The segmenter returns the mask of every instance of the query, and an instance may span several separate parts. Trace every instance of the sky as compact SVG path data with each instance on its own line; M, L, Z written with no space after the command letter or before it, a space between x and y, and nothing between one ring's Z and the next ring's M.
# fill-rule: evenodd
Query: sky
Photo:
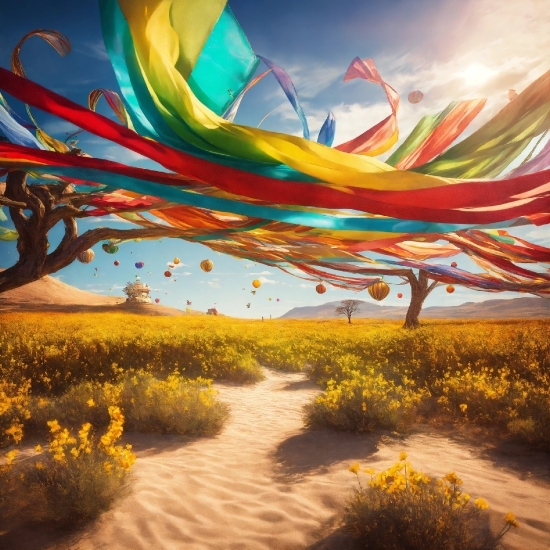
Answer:
M486 107L460 139L488 120L506 104L509 88L519 92L549 69L550 33L549 0L354 0L253 0L229 0L230 6L256 53L277 62L291 75L307 117L314 140L329 110L337 116L335 144L346 141L386 117L390 111L381 87L361 81L343 82L344 73L353 57L373 58L383 78L403 96L398 119L402 141L422 116L442 110L452 100L488 98ZM138 275L153 288L152 296L165 305L182 308L191 300L193 309L204 310L214 306L223 313L237 317L278 317L293 307L308 306L344 299L372 300L366 291L357 293L328 286L325 295L315 293L315 283L290 276L278 270L216 253L204 246L175 239L163 239L159 242L147 241L124 243L115 256L104 253L100 243L94 247L95 260L87 266L76 261L53 276L64 282L95 293L122 296L122 287ZM79 2L64 0L20 0L2 5L2 33L0 37L0 66L9 68L11 51L23 35L37 28L56 29L71 40L72 50L64 59L39 38L31 38L23 47L21 58L29 78L85 106L89 91L98 87L119 90L103 44L96 1ZM302 126L274 79L265 78L247 94L235 122L255 126L274 109L261 127L300 136ZM91 155L136 166L155 167L154 163L93 136L81 134L78 146ZM487 293L459 287L450 295L440 286L429 296L424 305L456 305L469 301L519 297L513 293ZM35 110L36 119L48 133L62 140L76 127ZM550 247L550 228L527 226L510 233ZM79 221L79 231L104 225L127 229L135 226L110 217ZM383 305L407 305L410 298L408 286L393 286ZM0 242L0 267L12 266L17 257L14 243ZM480 271L464 254L451 259L467 270ZM414 106L406 101L408 92L419 89L424 93L424 99ZM182 260L169 279L162 275L175 256ZM203 273L198 264L207 257L215 263L211 273ZM25 114L21 104L7 96L9 103L20 115ZM251 292L254 278L263 283L254 296ZM114 119L101 100L98 111ZM59 240L59 231L53 231L52 246ZM140 271L133 265L140 260L146 265ZM387 283L401 283L396 279L388 278Z

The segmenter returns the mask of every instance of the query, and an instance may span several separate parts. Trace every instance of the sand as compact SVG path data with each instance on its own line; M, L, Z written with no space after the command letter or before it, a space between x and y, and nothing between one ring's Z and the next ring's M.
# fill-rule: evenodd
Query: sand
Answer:
M347 549L351 545L344 535L334 533L346 500L355 486L355 476L348 471L348 466L355 461L378 470L394 463L400 450L405 450L414 466L434 476L454 471L464 480L464 489L474 497L481 496L488 500L494 528L500 528L503 515L513 510L522 526L505 537L506 550L548 550L550 542L550 467L548 455L509 445L500 448L480 447L459 438L439 435L428 430L405 437L386 435L358 435L338 433L329 430L309 431L302 428L302 406L320 392L302 373L282 373L265 369L266 380L251 386L242 386L216 383L221 399L231 406L231 417L221 433L214 437L193 439L177 436L127 434L127 440L133 443L138 456L132 475L130 494L82 532L62 537L34 532L20 533L16 547L9 545L9 537L0 542L19 550L46 548L60 550L199 550Z

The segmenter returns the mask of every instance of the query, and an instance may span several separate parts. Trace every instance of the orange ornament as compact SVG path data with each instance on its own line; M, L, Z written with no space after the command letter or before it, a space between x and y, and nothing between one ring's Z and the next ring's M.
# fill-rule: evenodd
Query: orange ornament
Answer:
M259 288L261 285L261 281L256 279L252 281L252 286L255 288Z
M316 291L318 294L322 294L326 292L326 287L321 283L319 283L316 287Z
M380 281L368 287L368 292L372 298L378 301L381 301L386 298L390 291L389 286L384 281Z
M452 294L455 290L454 286L452 285L448 285L446 288L447 293Z

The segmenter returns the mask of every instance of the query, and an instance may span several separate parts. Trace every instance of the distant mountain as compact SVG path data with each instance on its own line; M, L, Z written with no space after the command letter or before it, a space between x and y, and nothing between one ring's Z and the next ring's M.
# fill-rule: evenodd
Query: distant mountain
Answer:
M435 306L423 308L420 318L445 319L455 319L478 318L495 319L518 318L550 318L550 298L522 297L514 299L497 299L480 302L467 302L458 306L439 307ZM353 317L362 318L385 319L404 319L409 306L384 306L369 302L362 302L360 309ZM336 307L340 305L340 301L335 301L316 306L296 307L284 314L279 318L296 319L318 319L335 318L334 311Z

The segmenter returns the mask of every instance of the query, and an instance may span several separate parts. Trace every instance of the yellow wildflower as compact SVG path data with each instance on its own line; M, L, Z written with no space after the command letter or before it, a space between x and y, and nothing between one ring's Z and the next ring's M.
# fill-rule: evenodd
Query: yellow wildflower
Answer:
M467 404L460 404L459 407L462 413L465 413L467 408Z
M508 513L505 517L505 522L509 525L513 526L513 527L517 528L519 524L518 523L516 519L514 514L512 512L508 512Z
M57 420L53 420L51 421L47 421L47 424L50 429L50 433L54 433L60 430L61 428Z
M86 402L89 407L93 407L95 406L95 402L94 402L93 398L91 398Z
M349 466L349 471L357 475L360 468L359 463L355 463Z
M402 461L406 460L406 459L408 456L406 452L402 451L399 455L399 460Z
M478 498L474 500L474 505L480 509L483 510L489 508L489 506L486 500L482 498Z
M35 448L35 452L39 453L43 451L42 447L39 443Z

